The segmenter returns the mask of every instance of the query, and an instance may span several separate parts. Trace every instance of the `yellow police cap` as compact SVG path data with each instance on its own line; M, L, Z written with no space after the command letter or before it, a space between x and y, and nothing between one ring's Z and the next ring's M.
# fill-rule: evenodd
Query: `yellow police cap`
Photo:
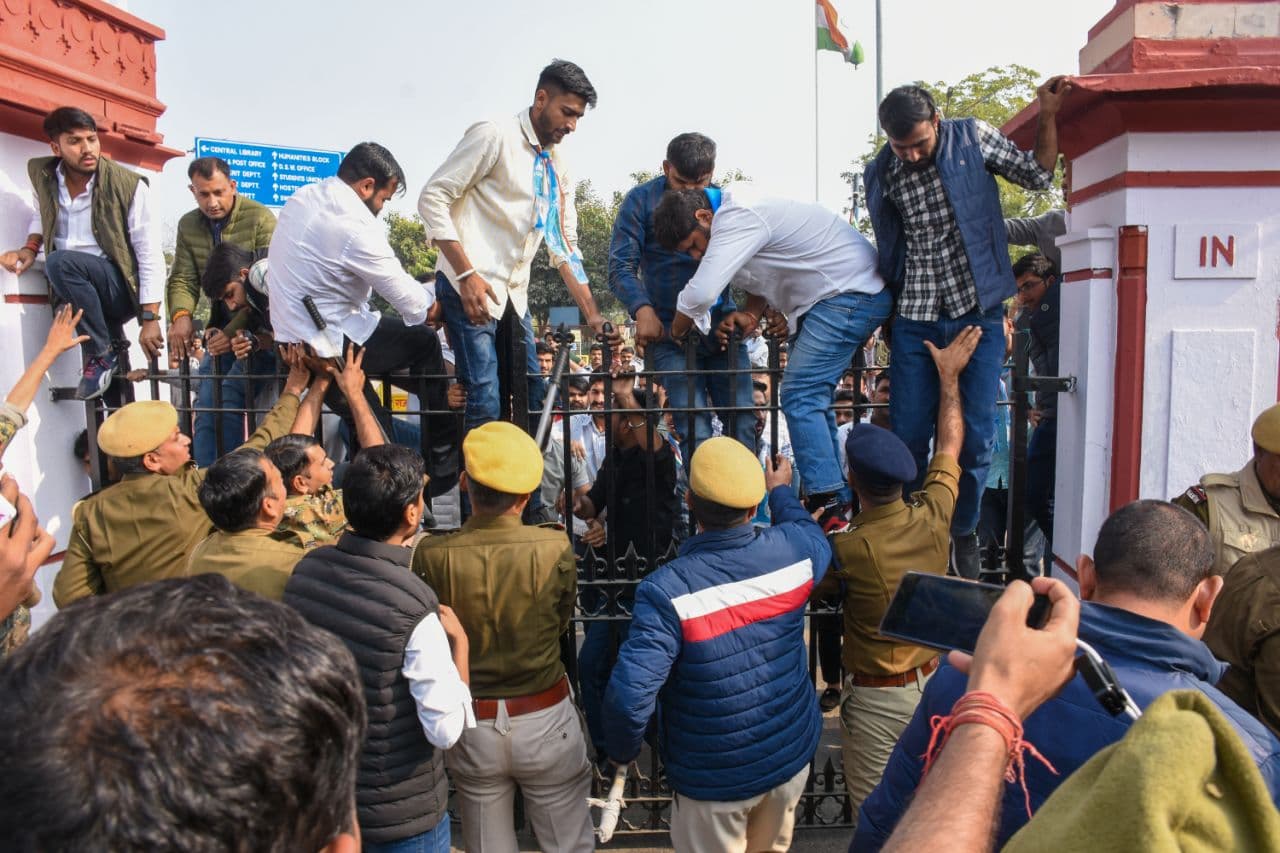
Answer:
M693 454L690 472L690 489L700 497L727 507L745 509L757 507L765 493L765 480L760 462L744 445L732 438L722 436L705 440Z
M104 421L97 434L98 446L109 455L121 458L137 457L154 450L170 438L178 424L178 413L170 403L162 401L137 401L124 406Z
M1263 411L1254 422L1252 429L1252 440L1263 450L1273 453L1280 453L1280 403Z
M469 431L463 442L463 454L468 477L485 486L509 494L529 494L539 488L543 472L543 459L536 443L527 433L511 423L500 421L492 421Z

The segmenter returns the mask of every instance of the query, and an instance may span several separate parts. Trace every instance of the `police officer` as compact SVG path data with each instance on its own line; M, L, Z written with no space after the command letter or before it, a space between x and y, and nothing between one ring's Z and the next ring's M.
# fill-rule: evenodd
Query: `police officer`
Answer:
M1216 658L1231 665L1216 686L1280 737L1280 545L1244 556L1233 566L1213 607L1203 639Z
M76 507L65 558L54 584L54 601L60 608L86 596L104 594L152 580L182 575L193 548L212 531L197 494L206 474L191 462L190 439L179 431L177 410L165 401L140 401L128 404L106 419L97 433L98 446L111 457L121 481L85 499ZM310 375L301 361L290 356L291 367L281 397L244 446L260 449L290 429Z
M583 732L560 657L560 641L574 612L577 577L574 553L565 532L524 525L520 518L532 492L539 488L544 461L530 435L508 422L490 421L469 431L463 442L464 470L462 479L474 512L457 535L422 539L415 552L411 567L458 616L470 643L470 685L478 727L466 731L445 758L457 791L465 849L516 851L512 810L517 785L542 851L591 851L595 841L586 803L591 775Z
M854 426L846 440L849 482L862 510L843 531L831 535L835 563L828 577L838 579L844 587L844 639L842 657L845 676L841 700L843 771L855 813L880 779L893 746L911 718L928 679L939 663L936 651L887 640L876 632L893 594L906 571L918 571L941 575L947 571L951 522L958 494L961 470L957 461L965 435L958 379L982 337L980 327L969 326L942 350L925 341L939 373L939 403L935 450L921 490L904 502L903 485L915 480L917 471L913 456L902 440L888 430L867 423ZM828 580L814 595L822 594L834 584Z
M283 516L287 494L280 471L259 449L241 448L219 459L210 466L198 491L200 502L217 530L194 548L187 567L187 575L220 573L238 586L275 600L282 600L284 588L297 563L307 551L295 536L277 538L274 534Z
M1254 422L1251 432L1255 454L1241 470L1232 474L1208 474L1172 502L1196 514L1208 528L1217 551L1214 573L1225 575L1242 556L1280 544L1280 403L1262 412Z

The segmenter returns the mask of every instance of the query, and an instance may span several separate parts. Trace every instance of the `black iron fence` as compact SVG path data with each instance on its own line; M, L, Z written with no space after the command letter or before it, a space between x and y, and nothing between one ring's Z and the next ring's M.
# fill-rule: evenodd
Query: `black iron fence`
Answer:
M614 353L606 345L601 368L591 376L605 376L602 402L592 411L566 407L572 375L566 364L573 335L563 327L554 335L561 352L550 375L528 376L522 335L514 327L499 335L500 394L504 416L534 433L541 420L546 440L562 442L561 490L568 532L579 556L579 606L563 647L566 668L581 697L577 650L591 624L608 625L610 646L616 646L630 620L635 587L645 575L675 557L678 544L694 532L688 514L677 514L671 531L659 530L649 521L657 517L653 453L649 454L642 483L624 483L609 477L606 506L617 507L618 489L642 489L647 536L619 547L620 512L605 513L605 541L600 547L584 544L572 526L574 417L602 417L604 448L614 448L614 413L625 411L636 417L641 411L616 408L612 381ZM91 466L95 489L109 481L109 470L95 443L97 427L110 411L134 399L139 384L153 400L169 397L179 411L181 429L190 436L197 418L213 418L217 454L233 449L244 436L225 434L222 413L245 414L247 432L269 407L253 404L249 394L243 409L224 406L224 382L266 383L279 388L287 371L277 356L273 370L254 373L243 362L230 376L218 358L200 368L185 360L173 370L160 370L155 363L113 386L101 400L85 403ZM732 379L749 372L766 386L764 405L738 397L738 383L728 381L729 397L714 408L727 434L736 435L736 420L746 417L762 424L758 437L777 453L782 419L779 401L784 356L782 340L767 338L768 356L765 366L751 365L734 339L730 343L726 367L719 370L699 369L696 334L684 343L685 368L677 371L641 370L631 380L650 390L677 381L690 388L710 374L723 374ZM1072 388L1065 380L1029 377L1024 331L1018 333L1012 365L1012 396L1000 404L1012 407L1007 545L984 554L985 577L1001 581L1024 575L1022 547L1029 391ZM658 749L648 748L629 780L619 834L667 831L671 798ZM851 825L853 818L838 761L815 759L797 815L797 828ZM696 417L709 411L704 406L668 407L643 410L647 447L665 440L677 456L681 437L694 435ZM809 604L809 664L811 677L818 678L819 630L839 630L838 601ZM431 446L432 425L444 417L456 418L457 435L461 435L462 410L429 410L420 404L397 415L415 422L423 450ZM381 403L392 410L393 385L417 391L420 381L448 383L456 380L447 370L433 375L407 374L368 377L381 383ZM849 368L860 391L866 373L889 369L886 365L859 363L851 356ZM541 380L547 391L546 406L530 411L529 379ZM868 402L861 394L854 404L854 418L888 404ZM68 398L72 389L55 389L55 397ZM898 386L891 394L910 394L912 389ZM607 788L605 780L597 779L597 795ZM679 458L682 470L690 460Z

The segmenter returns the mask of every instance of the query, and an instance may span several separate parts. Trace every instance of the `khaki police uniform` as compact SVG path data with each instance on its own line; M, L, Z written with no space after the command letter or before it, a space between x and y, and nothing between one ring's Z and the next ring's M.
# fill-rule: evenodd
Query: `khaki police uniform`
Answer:
M254 528L243 531L231 532L217 530L194 548L185 572L189 576L207 573L221 574L237 586L277 601L282 600L284 588L296 564L308 551L293 539L283 540L275 538L272 530Z
M1254 460L1250 461L1244 468L1233 474L1208 474L1201 478L1200 483L1174 499L1174 503L1196 514L1208 528L1214 543L1216 554L1214 572L1225 576L1243 556L1280 544L1280 502L1267 495L1257 477Z
M1243 557L1235 563L1225 580L1224 588L1215 602L1203 640L1217 658L1231 665L1217 687L1280 737L1280 547L1272 547Z
M591 775L582 723L572 699L560 654L560 638L568 628L576 603L577 561L564 531L524 525L517 515L483 516L474 514L456 535L425 538L415 548L411 569L435 591L441 603L452 607L467 634L470 650L470 684L478 726L466 730L445 758L457 792L465 849L514 853L517 849L513 825L514 798L517 785L542 851L593 851L594 835L587 804ZM509 423L492 422L471 430L462 445L468 478L511 494L528 494L539 487L543 462L533 439Z
M214 530L198 499L198 491L206 473L191 463L174 475L132 474L81 502L74 517L64 561L54 583L54 602L60 607L87 596L104 594L145 582L184 574L191 551ZM284 394L243 446L261 450L274 439L287 433L296 415L300 399L294 394ZM107 420L126 414L126 407Z
M934 455L921 491L907 499L868 509L857 515L847 529L831 536L835 563L832 574L844 583L842 663L846 673L841 705L843 768L855 813L879 781L894 745L914 713L928 679L939 663L937 651L890 640L878 635L878 627L901 580L909 570L944 575L948 565L951 520L957 498L960 469L956 458L941 454Z

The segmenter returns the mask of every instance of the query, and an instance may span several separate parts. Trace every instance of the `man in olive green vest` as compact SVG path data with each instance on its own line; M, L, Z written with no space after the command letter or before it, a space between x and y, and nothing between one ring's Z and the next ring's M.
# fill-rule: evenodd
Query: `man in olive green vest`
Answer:
M179 219L174 256L165 295L170 321L168 336L170 367L174 367L189 354L193 341L193 318L206 274L218 264L212 260L228 250L248 259L245 267L266 256L276 222L274 214L251 198L239 196L228 164L219 157L196 158L188 168L189 188L198 206ZM193 456L199 466L208 466L223 452L243 442L246 435L244 410L251 408L260 384L243 379L243 374L258 375L274 373L273 338L264 314L247 305L234 309L221 300L211 300L205 345L206 355L200 360L197 407L205 410L215 405L214 383L221 385L221 415L198 411L193 429Z
M1174 503L1193 513L1208 527L1216 549L1215 574L1226 575L1242 556L1280 545L1280 405L1275 405L1262 412L1254 422L1251 433L1255 453L1241 470L1231 474L1213 473L1204 475L1199 483L1173 499Z
M148 180L102 156L96 123L90 114L74 107L58 107L43 122L54 156L29 160L28 169L39 207L29 226L28 240L21 248L0 254L0 265L17 274L29 268L43 246L46 257L45 273L56 298L85 312L79 327L91 339L84 345L85 367L77 393L79 399L93 399L105 391L118 371L118 357L112 343L123 339L122 324L136 317L140 322L139 343L148 357L158 356L163 342L158 315L165 271L160 242L150 214Z
M188 576L206 573L221 574L236 585L274 600L282 600L285 586L297 563L306 552L299 539L273 536L283 516L287 496L280 470L257 448L241 448L223 457L210 466L198 490L199 502L217 529L193 549L186 571Z

